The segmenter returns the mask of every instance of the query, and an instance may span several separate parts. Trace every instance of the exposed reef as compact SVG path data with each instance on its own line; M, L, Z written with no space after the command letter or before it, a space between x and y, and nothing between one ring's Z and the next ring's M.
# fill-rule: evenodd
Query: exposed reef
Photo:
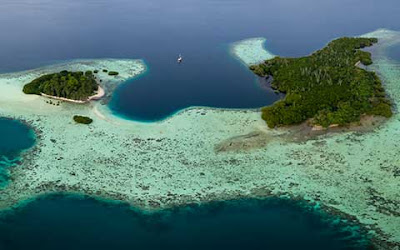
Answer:
M8 186L0 190L0 208L8 208L37 196L55 192L70 192L123 201L144 209L159 209L183 204L240 198L283 196L319 203L328 211L343 214L363 225L376 240L376 245L385 250L400 245L400 182L398 150L400 143L400 116L397 112L386 122L368 133L348 132L317 136L313 140L287 141L287 129L270 130L261 118L259 111L227 110L204 108L191 108L161 122L143 123L124 120L111 115L107 107L98 102L85 106L67 103L57 106L46 104L40 97L24 95L21 91L22 85L44 72L55 72L60 68L85 71L88 67L118 69L117 79L110 78L107 84L111 86L144 72L146 67L141 61L127 60L103 61L69 62L69 64L24 72L0 75L0 115L25 120L41 133L35 148L24 154L22 165L11 168L11 181ZM391 31L380 30L368 35L379 38L380 42L373 50L374 64L369 68L378 72L394 104L398 105L400 98L400 64L388 58L385 53L387 46L400 42L400 33ZM90 126L79 126L70 118L76 114L92 117L94 121ZM260 145L249 144L252 138L271 138L266 146L259 140ZM237 146L232 148L222 147L230 143ZM252 46L243 49L253 54Z
M275 56L264 48L264 44L266 43L266 38L252 38L239 41L231 45L231 52L237 59L241 60L244 64L249 66L261 63L266 60L271 59Z

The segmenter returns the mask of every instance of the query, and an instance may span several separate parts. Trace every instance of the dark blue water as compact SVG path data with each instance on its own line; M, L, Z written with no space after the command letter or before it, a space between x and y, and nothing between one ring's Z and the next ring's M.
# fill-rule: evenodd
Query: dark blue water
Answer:
M389 50L387 52L388 56L393 59L399 62L400 62L400 45L396 45L389 48Z
M400 30L398 15L400 11L400 2L396 0L253 0L111 0L2 0L0 4L0 30L7 34L0 39L0 71L14 71L74 58L144 58L150 68L149 74L118 89L110 104L114 112L132 119L149 120L161 119L178 110L193 105L224 107L260 107L276 100L276 96L263 90L258 86L253 75L242 65L228 54L228 44L241 39L261 36L269 39L267 46L276 54L287 56L297 56L307 54L323 46L330 40L340 36L362 34L382 27ZM178 66L174 61L180 52L185 58L184 64Z
M0 116L0 188L6 184L8 177L6 169L11 166L16 165L20 159L19 158L19 154L24 150L29 148L33 145L35 141L35 137L34 133L32 129L26 125L18 121L9 119L1 118Z
M41 198L24 206L8 211L0 212L0 250L38 249L42 250L63 249L147 249L194 249L233 249L327 249L366 249L370 240L361 232L359 227L340 221L337 217L331 216L300 202L276 199L262 201L248 200L225 202L216 202L199 206L188 206L151 214L145 214L126 205L106 203L83 197L54 195ZM32 146L35 140L33 131L23 123L13 120L0 118L0 171L3 175L0 184L5 185L7 177L4 170L19 161L21 151Z
M245 67L229 55L229 43L250 37L265 37L269 39L267 46L273 53L285 56L301 56L320 48L333 38L362 34L380 28L400 30L399 16L400 4L399 0L324 0L139 0L0 0L0 7L0 72L8 72L32 68L60 61L79 58L143 58L150 69L146 75L128 82L117 90L109 104L115 113L132 119L151 120L161 119L181 109L192 105L243 108L263 106L275 101L277 97L259 87L254 77ZM280 200L269 202L244 201L237 203L215 203L199 207L188 207L151 215L145 215L120 205L112 206L89 199L78 199L67 197L49 197L32 203L11 213L0 217L0 249L156 249L161 247L170 249L363 249L356 245L361 238L343 230L346 225L330 223L329 216L311 212L304 207ZM0 120L1 155L8 158L7 165L15 164L20 151L33 143L26 127ZM180 66L175 63L176 57L181 52L186 60Z
M32 249L150 249L207 249L211 250L232 249L268 249L272 250L299 249L366 249L365 238L359 234L356 227L344 229L344 225L333 220L320 211L315 211L301 203L272 199L263 201L251 200L213 203L200 206L191 206L150 214L134 211L125 205L108 204L89 199L80 199L76 197L53 196L38 200L0 219L0 249L5 250Z

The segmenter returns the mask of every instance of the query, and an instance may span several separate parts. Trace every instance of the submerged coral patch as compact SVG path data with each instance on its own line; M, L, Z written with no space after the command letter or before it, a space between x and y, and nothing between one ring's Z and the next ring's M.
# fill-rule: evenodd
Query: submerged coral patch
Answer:
M246 39L235 43L231 46L231 50L233 54L245 64L248 66L260 63L266 60L273 58L275 56L270 52L264 49L264 45L266 42L266 38L249 38L251 39Z
M11 119L5 118L0 118L0 188L5 187L9 180L9 167L17 167L21 159L20 155L23 151L28 149L33 146L35 140L35 136L33 130L28 126L19 121Z
M107 106L97 102L86 105L63 103L59 106L49 105L40 96L26 96L21 91L23 84L35 78L42 70L0 75L0 116L16 116L29 120L35 128L43 132L38 144L39 150L26 154L22 166L12 169L11 175L14 180L4 189L0 191L0 208L6 208L39 195L56 192L84 193L92 196L124 201L141 208L152 210L183 204L248 197L284 196L311 201L318 201L326 210L339 211L360 223L385 244L399 244L400 204L398 167L400 163L398 158L400 118L397 112L388 121L372 132L366 133L349 132L320 137L304 142L288 142L281 139L282 131L269 129L261 118L259 112L254 110L226 110L207 108L194 108L183 111L164 121L152 123L143 123L121 119L112 115ZM384 31L390 34L390 38L385 38L378 32L372 35L381 41L373 51L374 63L370 68L378 72L391 99L397 106L400 99L400 69L396 63L386 57L387 44L400 43L400 33L391 31ZM91 68L118 70L119 74L103 81L118 84L145 71L145 65L140 61L95 61L87 61ZM274 139L265 147L249 144L246 151L236 150L237 146L243 146L240 139L248 139L256 134L259 139L261 132ZM93 118L94 122L89 126L77 126L71 118L77 114ZM86 63L69 63L69 70L86 70ZM46 72L58 70L59 66L46 68Z

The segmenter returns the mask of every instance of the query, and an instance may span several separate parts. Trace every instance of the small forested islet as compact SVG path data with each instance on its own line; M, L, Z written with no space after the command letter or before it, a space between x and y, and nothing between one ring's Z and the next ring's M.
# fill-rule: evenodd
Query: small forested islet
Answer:
M98 89L98 85L95 79L95 77L92 71L86 71L85 73L80 71L76 72L70 72L65 70L58 73L48 74L39 77L24 86L23 91L26 94L35 94L39 95L44 94L56 97L65 98L73 100L78 100L82 101L86 100L91 96L95 94Z

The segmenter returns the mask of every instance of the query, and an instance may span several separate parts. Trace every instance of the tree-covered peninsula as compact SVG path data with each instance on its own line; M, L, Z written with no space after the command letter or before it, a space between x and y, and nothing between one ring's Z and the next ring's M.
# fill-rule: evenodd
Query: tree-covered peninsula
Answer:
M315 52L309 56L298 58L286 58L276 57L259 65L250 66L251 70L259 76L267 77L272 81L271 87L286 94L284 99L262 109L262 117L267 123L269 127L297 124L305 121L311 118L312 123L326 127L333 124L343 125L359 121L362 114L390 117L392 115L391 103L387 98L381 82L376 74L359 67L360 63L366 65L372 64L371 53L359 49L371 46L379 41L374 38L341 38L331 42L324 48Z
M88 99L88 97L93 95L98 89L98 85L91 70L84 73L79 71L78 72L60 71L62 72L51 74L43 75L29 83L24 86L23 91L26 94L34 94L41 95L42 93L47 95L56 97L69 99L74 100L84 101Z

